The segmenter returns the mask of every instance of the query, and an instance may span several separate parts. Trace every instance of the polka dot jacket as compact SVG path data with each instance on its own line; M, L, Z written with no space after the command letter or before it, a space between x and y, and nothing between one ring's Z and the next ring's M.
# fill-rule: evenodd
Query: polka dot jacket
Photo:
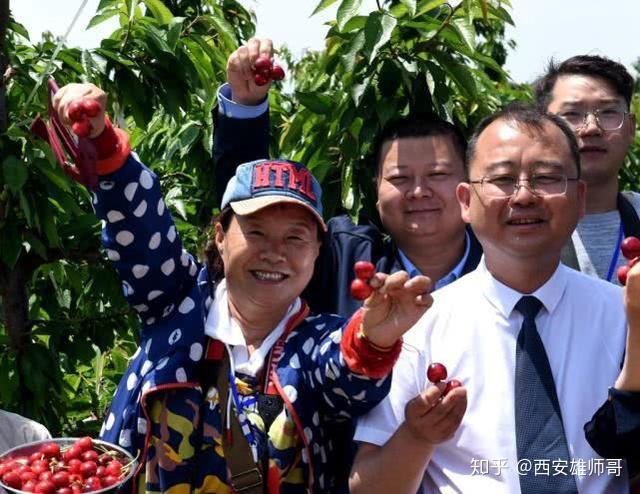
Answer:
M170 214L162 198L157 177L131 154L120 170L101 178L93 199L96 212L103 221L102 241L108 257L114 263L121 278L125 297L142 319L140 343L116 392L101 433L103 439L120 445L139 457L140 465L133 488L140 492L165 492L178 493L201 492L232 493L221 445L221 409L216 388L201 390L198 381L198 367L205 349L204 324L214 291L206 269L184 250ZM332 428L369 411L388 393L390 378L374 379L352 371L345 362L340 347L345 320L331 314L302 318L288 336L275 372L278 390L286 405L268 430L269 493L332 492L337 465L332 465Z

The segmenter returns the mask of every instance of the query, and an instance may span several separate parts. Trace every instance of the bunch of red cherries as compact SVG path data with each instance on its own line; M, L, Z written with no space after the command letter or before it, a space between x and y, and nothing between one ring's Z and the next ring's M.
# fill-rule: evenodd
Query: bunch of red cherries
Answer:
M624 257L629 261L627 264L620 267L617 272L618 279L621 285L626 285L627 278L629 270L640 260L640 239L633 237L626 237L621 244L621 251Z
M374 289L370 286L369 281L372 279L376 272L375 267L371 262L365 261L357 261L354 266L354 270L356 277L352 282L350 288L352 297L358 300L365 300L373 293Z
M285 75L284 69L280 65L274 64L268 56L261 56L254 62L254 69L253 73L254 81L257 86L263 86L267 84L272 80L277 81L284 79Z
M68 115L69 118L72 122L72 131L80 137L88 137L92 129L90 118L96 117L101 110L101 106L96 100L85 99L72 102L69 106Z
M427 372L427 376L428 380L434 384L437 384L441 382L446 380L448 375L446 367L441 363L433 363L428 366ZM443 391L443 396L446 396L450 391L454 389L462 386L462 383L456 379L452 379L446 382L445 387Z
M53 494L72 494L95 491L119 484L130 473L131 465L123 454L94 443L90 437L83 437L65 449L61 449L60 445L54 442L46 443L29 456L14 456L0 460L0 478L6 486L26 492Z

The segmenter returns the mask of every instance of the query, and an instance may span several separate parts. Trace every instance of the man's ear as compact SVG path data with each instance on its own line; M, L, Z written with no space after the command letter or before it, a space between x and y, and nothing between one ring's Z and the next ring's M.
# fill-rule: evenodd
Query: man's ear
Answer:
M456 196L460 206L461 210L461 216L464 222L470 223L470 217L469 210L471 194L472 193L471 189L472 185L466 182L462 182L457 185L456 190Z
M585 216L586 212L586 206L587 186L586 182L582 180L578 180L577 188L578 196L577 194L578 199L579 209L579 219L581 219Z
M637 122L637 118L635 113L629 113L628 117L629 123L629 132L631 135L632 141L635 137Z

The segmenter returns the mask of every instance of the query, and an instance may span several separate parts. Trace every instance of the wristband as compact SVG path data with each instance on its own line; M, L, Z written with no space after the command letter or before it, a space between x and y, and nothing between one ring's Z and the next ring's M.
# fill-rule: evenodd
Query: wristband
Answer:
M364 335L364 337L360 337L362 318L362 311L360 310L354 314L344 331L341 343L341 351L346 363L352 371L365 375L371 378L379 379L386 376L390 373L398 358L402 348L402 339L400 338L391 347L386 348L375 345Z
M126 132L121 129L114 127L106 114L105 117L105 127L102 133L91 140L96 149L98 159L96 168L98 175L107 175L113 173L124 165L131 151L129 138Z

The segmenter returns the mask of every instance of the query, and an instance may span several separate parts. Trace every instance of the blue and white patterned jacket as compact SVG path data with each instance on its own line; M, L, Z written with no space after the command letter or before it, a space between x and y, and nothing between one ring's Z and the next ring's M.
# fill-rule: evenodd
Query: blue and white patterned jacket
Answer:
M214 291L207 269L183 249L171 216L162 198L157 177L131 154L124 166L110 175L101 177L94 198L95 211L104 222L102 241L121 278L126 298L142 319L140 344L116 392L101 434L103 439L121 445L140 458L141 466L137 476L138 491L183 493L194 492L231 492L221 445L221 415L216 389L200 390L197 370L205 349L204 325ZM285 408L269 430L270 469L275 466L283 473L277 487L269 484L269 493L332 492L333 478L331 425L364 414L376 405L388 393L390 378L374 379L352 372L342 357L340 346L345 320L334 315L320 315L301 319L288 336L276 370L278 392L285 402Z

